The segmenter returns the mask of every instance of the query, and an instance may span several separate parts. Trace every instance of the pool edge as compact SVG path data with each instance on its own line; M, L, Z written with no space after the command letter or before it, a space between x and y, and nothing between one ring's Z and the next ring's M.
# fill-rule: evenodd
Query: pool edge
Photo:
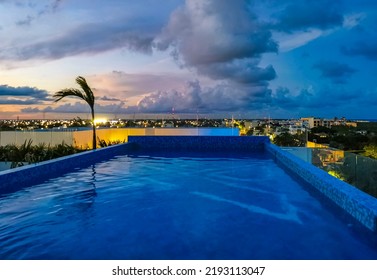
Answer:
M133 148L133 144L126 143L98 149L82 152L75 154L54 159L41 162L3 171L0 172L0 193L4 193L16 191L24 187L40 183L48 179L60 176L78 168L82 168L124 153Z
M324 171L306 162L294 155L281 149L277 146L271 143L266 143L265 148L273 157L278 162L305 181L324 195L370 230L377 233L377 199L365 193L353 186L330 175Z

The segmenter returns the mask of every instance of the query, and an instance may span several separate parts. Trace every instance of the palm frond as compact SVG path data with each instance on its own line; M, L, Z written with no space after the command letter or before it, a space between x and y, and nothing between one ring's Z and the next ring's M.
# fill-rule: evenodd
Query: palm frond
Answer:
M78 76L76 79L76 83L80 86L85 94L85 101L91 106L95 105L94 104L95 98L92 90L88 84L87 83L85 78L81 76Z
M55 93L53 96L56 99L53 101L57 102L64 98L69 96L76 97L80 98L86 101L86 100L83 94L80 90L71 88L66 88L68 89L64 89Z
M93 149L96 149L97 144L96 143L96 130L94 120L95 116L94 109L95 98L93 92L87 83L84 77L80 76L79 75L76 79L76 83L79 85L81 89L76 89L72 88L64 89L55 93L53 97L55 98L55 102L57 102L66 97L72 96L73 97L78 97L86 101L90 107L91 111L92 118L93 136Z

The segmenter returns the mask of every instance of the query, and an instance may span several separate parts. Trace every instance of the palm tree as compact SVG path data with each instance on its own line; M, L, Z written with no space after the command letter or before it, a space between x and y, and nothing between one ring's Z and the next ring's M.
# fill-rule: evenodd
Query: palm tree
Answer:
M80 89L69 88L56 92L54 95L55 98L55 102L57 102L64 98L68 96L74 96L82 99L87 102L90 107L91 111L92 118L93 138L93 149L96 149L97 145L96 140L96 130L94 120L95 116L94 112L94 108L95 98L92 90L87 83L84 77L80 76L79 75L76 79L76 83L82 88Z

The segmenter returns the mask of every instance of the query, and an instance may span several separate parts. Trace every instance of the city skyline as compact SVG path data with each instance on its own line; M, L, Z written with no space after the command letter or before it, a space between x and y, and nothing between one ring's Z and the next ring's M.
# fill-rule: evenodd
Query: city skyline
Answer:
M351 119L374 119L377 106L376 65L377 55L377 36L374 31L377 15L377 5L371 0L352 1L348 0L287 1L267 0L259 1L237 0L170 0L162 2L154 0L134 1L108 1L32 0L22 1L0 0L0 10L3 16L0 22L0 118L59 118L88 115L88 105L74 98L55 104L51 95L62 88L76 87L75 78L79 75L84 76L93 89L97 99L96 115L121 116L139 114L183 114L251 118L298 118L302 116L319 116L324 117L345 116Z

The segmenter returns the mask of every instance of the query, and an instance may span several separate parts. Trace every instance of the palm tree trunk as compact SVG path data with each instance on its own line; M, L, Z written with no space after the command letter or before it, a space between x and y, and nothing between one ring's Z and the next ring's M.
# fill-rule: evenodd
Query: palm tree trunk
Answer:
M95 150L97 146L96 131L95 123L94 121L95 117L94 114L94 110L95 109L91 108L92 120L93 136L92 145L93 145L92 149Z

